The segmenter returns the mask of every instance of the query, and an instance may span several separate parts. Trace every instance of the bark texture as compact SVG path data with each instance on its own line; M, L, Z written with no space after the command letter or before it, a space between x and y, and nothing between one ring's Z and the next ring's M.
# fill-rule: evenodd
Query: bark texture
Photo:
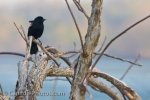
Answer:
M101 12L102 0L93 0L92 5L92 9L90 18L88 20L88 26L87 33L85 37L85 41L83 50L84 52L80 55L78 59L79 59L77 63L74 67L75 73L74 72L73 83L71 88L71 92L70 99L73 100L85 100L85 96L86 88L83 83L84 83L84 81L87 75L89 69L92 63L92 56L93 52L95 49L97 45L100 35L100 18Z
M37 58L39 58L37 62L33 63L33 64L30 69L28 58L27 59L23 61L18 64L19 69L18 72L18 80L16 86L16 93L15 100L36 100L36 97L40 91L43 85L43 83L46 77L48 72L48 68L49 68L47 65L48 62L46 57L44 56L40 56L38 57L37 55Z

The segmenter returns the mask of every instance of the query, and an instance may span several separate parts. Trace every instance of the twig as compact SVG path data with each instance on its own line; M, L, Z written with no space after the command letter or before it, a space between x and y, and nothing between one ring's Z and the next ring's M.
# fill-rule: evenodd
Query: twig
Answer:
M78 9L78 10L84 14L87 19L89 19L89 17L82 6L81 7L80 1L73 0L73 1Z
M23 35L23 34L19 29L15 22L14 21L14 25L16 28L21 37L27 42L27 41Z
M141 64L135 63L131 61L121 58L113 56L109 54L104 53L103 55L107 57L115 59L121 61L125 62L138 66L143 66ZM67 51L69 52L65 52L64 55L66 54L75 53L81 53L78 51ZM100 55L102 54L98 52L94 52L95 55Z
M75 24L76 28L77 29L80 40L81 46L82 46L83 54L86 53L84 51L84 47L82 38L81 33L75 18L73 13L69 5L67 0L65 0L66 3L72 17Z
M142 22L150 17L150 15L147 16L140 20L135 23L127 28L115 37L107 44L97 59L94 63L92 67L92 70L94 68L100 59L103 55L104 53L112 43L124 34L131 29Z
M22 27L20 27L25 38L25 39L27 43L27 39L28 40L26 35L24 34L26 34L24 29L22 25L20 26Z
M49 58L53 60L59 68L59 65L55 58L49 53L48 52L37 40L33 40L33 42L35 42L39 47L40 45L40 47L48 57Z
M135 62L134 62L121 58L110 55L104 53L104 56L116 59L121 61L130 63L130 64L138 66L142 66L142 65Z
M123 80L125 76L129 73L129 69L130 71L131 69L134 65L135 64L131 64L121 77L120 80ZM135 59L134 63L138 63L137 62L140 57L140 55L137 55L139 56Z
M10 55L14 55L18 56L25 57L25 55L20 53L12 52L0 52L0 56L1 54Z

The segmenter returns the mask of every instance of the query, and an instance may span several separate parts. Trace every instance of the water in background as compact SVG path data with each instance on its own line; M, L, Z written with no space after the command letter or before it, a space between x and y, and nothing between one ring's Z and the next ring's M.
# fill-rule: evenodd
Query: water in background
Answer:
M142 67L138 67L136 66L132 68L124 79L123 81L126 83L136 91L137 91L142 98L144 100L150 100L150 94L149 96L150 90L150 85L149 87L150 81L150 62L147 60L142 60L139 62L143 64L143 66ZM6 93L4 94L13 95L15 88L17 77L17 73L18 69L17 67L17 63L23 59L21 57L9 56L2 56L1 54L0 59L0 83L1 83L3 87L3 91ZM52 100L52 98L56 100L60 100L65 99L63 100L68 100L70 92L70 86L68 82L66 81L57 81L57 83L54 83L54 81L47 81L53 78L47 78L47 79L44 83L43 88L40 94L38 95L41 95L37 98L40 100ZM122 75L129 65L128 63L123 63L119 61L106 58L104 58L98 63L97 67L98 66L100 70L108 73L118 78ZM89 88L90 91L93 96L94 100L111 100L108 96L104 94L93 90L94 89ZM53 90L54 84L56 84L56 88L54 92ZM87 93L86 97L89 98L89 96ZM56 96L51 96L54 95ZM64 77L63 79L65 79Z

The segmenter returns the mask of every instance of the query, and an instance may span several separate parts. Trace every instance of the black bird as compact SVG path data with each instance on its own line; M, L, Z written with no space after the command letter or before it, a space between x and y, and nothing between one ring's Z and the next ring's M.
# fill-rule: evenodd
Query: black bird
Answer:
M32 23L31 24L31 25L28 29L28 37L32 36L36 39L40 38L43 33L44 28L44 24L42 23L46 20L41 16L36 17L34 20L28 22ZM38 52L38 48L36 43L32 42L30 50L30 54L33 55L31 54L36 54Z

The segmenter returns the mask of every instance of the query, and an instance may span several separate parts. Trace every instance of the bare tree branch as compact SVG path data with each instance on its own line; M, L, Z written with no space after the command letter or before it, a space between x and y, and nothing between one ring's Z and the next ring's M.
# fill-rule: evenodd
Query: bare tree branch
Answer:
M18 56L25 57L25 55L20 53L12 52L0 52L0 55L4 54L5 55L14 55Z
M107 87L104 83L100 82L97 80L93 78L89 78L88 81L88 83L93 89L98 91L101 92L105 93L109 96L114 100L122 100L122 98L120 96L116 95L116 94L112 89Z
M80 30L77 23L73 13L71 9L67 0L65 0L66 3L72 17L74 22L79 35L80 41L82 48L84 54L84 52L83 41Z
M135 23L127 28L115 37L112 39L111 40L105 47L101 53L101 55L99 55L99 56L95 62L94 63L92 67L92 69L93 69L103 55L104 53L112 43L124 34L131 29L137 25L144 21L150 17L150 15L147 16L140 20Z
M89 17L83 7L81 6L80 1L74 0L73 1L78 9L78 10L84 14L87 19L89 19Z
M36 100L36 97L42 88L44 80L48 77L65 77L69 81L71 85L70 100L84 100L85 98L85 94L87 91L90 95L90 93L87 88L87 86L91 86L91 87L99 92L102 92L106 94L111 98L114 100L122 100L122 99L126 100L126 98L130 100L139 100L141 99L139 95L133 90L124 83L114 77L103 72L93 71L93 69L102 56L104 56L108 57L132 64L126 71L121 78L122 79L123 79L132 67L134 65L140 66L142 65L136 63L137 61L136 59L135 62L134 62L117 57L106 54L105 53L105 52L113 42L124 34L131 29L143 21L149 18L150 16L150 15L135 23L126 29L111 40L106 45L103 50L103 48L106 38L104 40L98 52L94 52L99 40L101 27L100 22L101 22L100 18L102 10L102 4L103 0L92 0L92 9L90 17L87 14L85 10L80 3L80 0L73 0L74 3L80 12L82 12L84 15L88 20L88 26L87 33L85 37L85 43L82 39L81 33L78 24L69 4L67 0L65 0L66 3L70 13L72 17L78 32L82 49L82 51L77 51L63 52L56 49L52 47L44 47L41 41L41 43L35 39L32 38L32 40L30 43L34 42L42 49L37 53L41 53L35 57L39 59L37 60L30 67L30 63L28 57L29 52L28 51L25 55L20 53L12 52L0 52L0 56L2 54L16 55L17 56L25 57L25 59L18 64L18 80L16 86L16 93L19 93L15 96L15 100ZM22 38L25 40L27 48L26 51L31 45L27 42L29 41L27 37L24 28L21 26L19 29L15 22L14 21L14 25ZM102 78L114 85L120 92L119 94L116 94L116 92L107 86L98 79ZM0 100L9 100L9 98L8 97L3 95L3 91L0 83ZM67 65L65 68L59 64L57 58L58 58L64 61ZM69 56L65 54L70 54L71 56L71 52L72 53L78 54L78 57L73 59L66 57L70 57ZM94 56L95 56L98 55L98 57L94 63L92 61ZM48 65L49 60L54 62L56 64L50 63L52 65ZM26 95L20 94L26 92L28 93ZM53 79L52 79L48 81L53 81ZM53 84L56 86L56 83Z
M125 62L138 66L143 66L141 64L135 63L126 59L121 58L119 57L113 56L109 54L104 53L103 55L107 57L115 59L121 61ZM79 51L68 51L64 53L64 55L72 53L82 53ZM100 55L102 54L98 52L94 52L95 55Z
M101 0L93 0L92 3L92 9L90 18L88 20L88 26L87 33L85 37L84 50L84 52L80 54L74 67L75 72L74 75L73 79L73 83L71 87L72 89L71 88L70 99L73 100L83 100L85 99L86 87L84 83L86 83L86 81L85 80L88 73L88 71L92 63L92 56L93 52L95 49L97 45L100 35L100 28L101 30L100 23L101 7L102 5Z
M123 94L127 96L129 100L141 100L137 93L126 85L126 84L123 83L117 79L105 73L101 72L92 72L91 75L96 75L100 77L105 79L110 82L117 88L119 88L117 89L123 93Z
M23 36L24 34L25 40L28 40L26 34L25 36L26 33L22 25L20 26L22 27L20 27L22 31Z
M96 74L96 77L100 77L106 80L111 83L120 91L127 97L128 97L129 100L141 100L137 93L133 90L130 88L125 84L119 80L105 73L101 72L90 72L92 73L90 74L95 76ZM60 68L52 67L54 68L50 68L49 67L47 76L54 76L69 77L73 77L74 75L74 70L71 68ZM117 95L110 89L103 84L102 83L98 83L98 81L97 80L92 78L92 75L88 80L88 84L91 86L95 85L94 86L94 88L96 88L107 94L112 98L119 98L121 98ZM116 99L118 100L122 100L123 99ZM113 99L115 100L117 100L115 99Z
M58 50L53 47L50 48L49 46L47 47L45 47L48 52L55 54L59 55L59 52ZM65 57L60 56L60 60L61 59L70 67L71 66L71 62L69 61L70 60ZM66 78L71 85L72 83L72 82L70 78L68 77L66 77ZM58 55L58 57L59 57L59 56ZM58 53L58 54L57 54L57 53Z
M33 40L33 42L35 42L39 47L40 45L40 47L48 57L48 58L53 60L56 64L58 67L59 65L59 64L56 60L45 48L45 47L42 46L37 40Z
M118 60L125 62L127 62L133 65L139 66L143 66L142 65L137 63L138 62L134 62L121 58L110 55L104 53L104 56L112 58Z
M27 43L27 41L25 35L23 35L23 34L19 29L15 22L14 21L14 25L16 28L21 37L23 38L26 43Z
M142 66L142 65L128 60L121 58L117 57L107 54L104 53L104 56L118 60L125 62L127 62L134 65L138 66ZM21 53L13 52L0 52L0 56L1 54L10 55L14 55L18 56L25 57L25 55ZM70 60L65 57L61 56L59 57L70 66L71 64L71 62L69 61ZM65 52L64 54L77 53L81 53L78 51L67 51L69 52ZM93 54L100 55L100 53L96 52Z
M135 64L131 64L124 73L121 77L120 80L123 80L126 75L128 74L129 70L131 70L131 69L134 65ZM134 63L138 63L137 62L140 57L140 55L137 55L139 56L135 59Z

